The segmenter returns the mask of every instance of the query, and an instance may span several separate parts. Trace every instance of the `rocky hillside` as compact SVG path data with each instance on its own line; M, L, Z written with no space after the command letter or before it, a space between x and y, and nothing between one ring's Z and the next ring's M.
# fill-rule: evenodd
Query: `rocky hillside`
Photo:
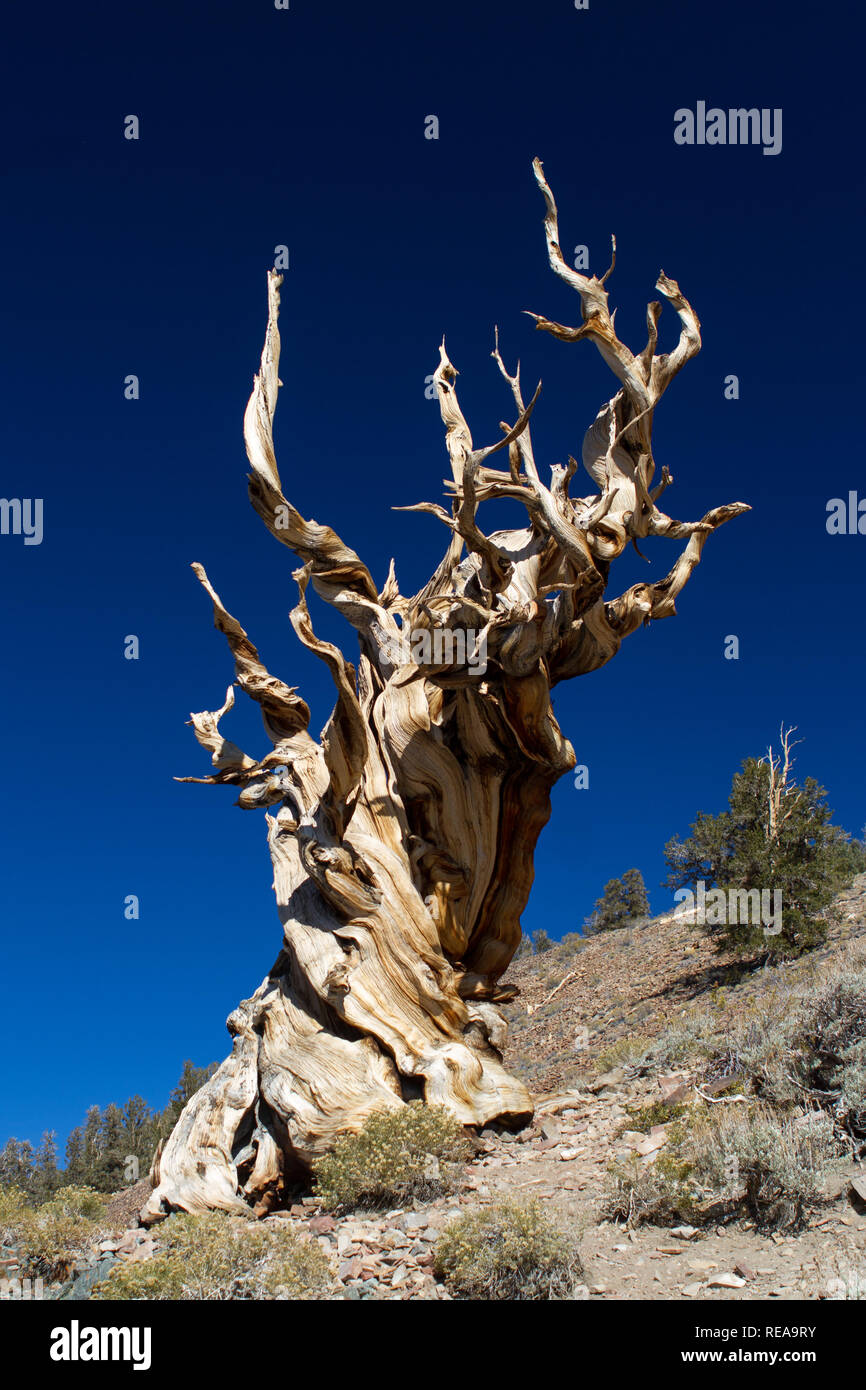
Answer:
M866 883L864 874L836 902L829 938L821 949L788 966L762 967L718 955L682 914L659 917L639 929L616 931L516 961L508 976L521 992L508 1008L512 1025L507 1063L528 1079L536 1095L536 1118L521 1134L484 1130L447 1191L395 1200L392 1208L324 1210L310 1189L296 1191L290 1206L258 1223L274 1238L288 1237L319 1260L321 1282L311 1297L359 1300L432 1300L462 1296L437 1269L437 1248L454 1221L467 1214L500 1212L504 1201L537 1198L552 1229L578 1244L582 1263L571 1297L602 1300L702 1300L866 1298L866 1170L862 1162L863 1138L841 1142L821 1108L781 1104L771 1113L772 1178L754 1212L742 1196L742 1171L734 1200L702 1171L688 1220L676 1211L684 1190L679 1160L688 1154L735 1142L737 1121L760 1124L764 1101L737 1060L716 1065L694 1040L734 1038L744 1019L771 1019L777 1006L841 979L856 1007L853 1037L862 1039L866 1002ZM144 1231L135 1217L150 1188L146 1182L113 1197L83 1246L45 1290L47 1298L89 1299L100 1282L137 1265L150 1269L157 1290L176 1218ZM285 1292L249 1292L250 1269L233 1267L227 1287L207 1297L289 1297ZM794 1221L775 1212L773 1185L778 1177L784 1198L805 1190L808 1199ZM12 1280L26 1272L24 1252L9 1242L0 1252L0 1273ZM823 1125L817 1186L802 1186L803 1170L810 1168L813 1121ZM618 1207L617 1172L627 1172L628 1208ZM240 1241L251 1224L230 1218L227 1238ZM648 1208L647 1199L662 1190L675 1206ZM866 1093L861 1075L854 1085L862 1107ZM864 1134L862 1114L849 1135Z
M711 1009L720 1021L737 1013L764 993L790 989L831 959L845 942L866 934L866 873L836 899L830 914L831 925L825 945L791 966L755 969L730 953L719 954L713 942L693 926L690 914L680 911L659 916L641 927L612 930L586 939L577 950L558 945L539 954L523 956L513 962L503 981L518 986L519 996L504 1009L510 1023L506 1064L526 1081L533 1091L541 1094L578 1084L661 1034L694 1013Z

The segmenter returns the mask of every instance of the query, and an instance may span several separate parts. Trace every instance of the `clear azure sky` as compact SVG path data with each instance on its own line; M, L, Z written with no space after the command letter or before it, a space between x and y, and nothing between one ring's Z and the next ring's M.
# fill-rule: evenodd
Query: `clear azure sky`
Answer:
M2 1000L5 1041L0 1094L0 1139L69 1131L87 1109L137 1093L161 1106L188 1056L201 1065L227 1054L226 1014L258 985L280 947L262 814L234 809L232 791L173 782L209 768L185 720L221 704L233 667L189 564L199 560L276 675L300 686L320 729L333 701L327 672L290 631L293 557L270 538L247 502L241 421L265 331L267 269L288 245L277 449L286 493L303 514L331 524L383 582L392 555L403 593L419 588L441 556L446 533L434 518L389 509L440 496L447 463L438 411L423 390L444 332L476 443L493 442L512 404L489 356L497 322L506 361L521 357L525 383L544 382L532 429L541 463L565 462L615 383L591 344L564 345L534 331L525 309L577 323L579 303L548 270L532 156L540 155L559 203L564 247L588 246L592 271L602 273L616 232L618 261L608 285L621 336L639 350L659 268L677 279L702 319L705 348L675 381L655 415L656 460L675 475L664 505L682 519L735 499L754 509L710 538L674 618L638 631L604 670L555 690L555 712L590 775L588 791L558 784L524 927L557 936L579 928L607 879L637 865L661 910L664 842L703 810L719 810L742 758L763 753L782 721L799 726L799 769L826 784L840 824L858 834L866 818L862 724L864 536L827 534L827 501L865 488L860 415L863 367L862 15L856 6L753 0L710 6L690 0L594 0L580 12L570 0L468 0L462 5L251 0L72 6L49 2L5 16L2 103L2 497L44 499L42 544L0 534L3 615ZM701 103L783 111L781 149L675 143L675 112ZM609 594L667 572L679 545L659 540L614 565ZM223 731L253 754L267 750L256 708L239 704ZM316 630L353 650L353 634L315 601ZM674 342L677 316L664 310L661 346ZM140 400L123 398L127 375L139 376ZM139 637L140 659L124 660L124 638ZM126 895L140 898L140 919L124 919ZM139 117L140 139L124 139L126 116ZM739 660L723 658L727 636L739 637ZM424 139L427 116L439 117L439 140ZM739 400L724 397L728 375L739 377Z

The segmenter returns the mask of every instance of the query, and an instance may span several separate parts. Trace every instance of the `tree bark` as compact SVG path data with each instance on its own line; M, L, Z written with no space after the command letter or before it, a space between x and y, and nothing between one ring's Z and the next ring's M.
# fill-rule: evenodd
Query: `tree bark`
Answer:
M465 1125L524 1124L533 1111L528 1091L501 1065L506 1026L497 1005L514 993L499 982L521 939L520 918L532 886L534 845L550 813L550 789L576 759L554 716L549 695L555 683L604 665L638 626L671 614L711 530L749 508L740 502L713 509L698 523L679 523L660 511L655 501L672 480L666 469L654 491L651 431L654 408L672 378L700 346L700 323L676 284L661 273L656 287L678 313L682 332L673 353L655 355L660 304L647 307L648 344L635 356L615 334L605 281L571 271L560 253L557 209L538 160L550 267L580 295L582 326L572 329L535 315L537 327L565 341L593 340L621 384L583 438L583 463L596 488L587 498L569 495L577 463L554 467L549 488L539 479L529 422L539 391L525 406L518 373L508 373L496 343L494 357L511 393L517 418L491 447L476 449L458 402L455 371L442 344L436 384L451 468L450 507L419 503L450 529L447 552L429 583L411 599L400 595L393 564L380 592L363 562L330 528L302 518L283 494L271 431L279 389L279 274L268 274L268 332L244 423L251 502L274 537L298 555L299 601L290 618L299 640L329 666L338 698L319 742L308 734L309 710L297 692L267 671L245 630L223 605L200 564L194 566L235 660L235 684L259 704L271 751L256 760L222 737L219 723L234 703L234 685L220 710L192 715L195 737L211 754L213 774L188 780L235 786L243 809L269 808L266 823L284 944L263 983L229 1017L233 1053L188 1104L152 1169L155 1188L142 1217L155 1221L172 1209L267 1212L341 1133L357 1131L371 1113L419 1097L448 1107ZM626 546L653 535L688 541L667 577L605 600L610 564ZM306 599L309 584L356 628L359 644L358 670L313 631ZM485 534L477 523L479 503L495 497L517 498L529 514L526 529ZM505 450L506 469L487 463Z

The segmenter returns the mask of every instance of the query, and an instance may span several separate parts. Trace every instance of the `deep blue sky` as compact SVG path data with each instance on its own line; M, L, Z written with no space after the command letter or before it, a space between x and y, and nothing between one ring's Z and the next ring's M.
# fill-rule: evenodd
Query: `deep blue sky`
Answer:
M292 2L286 13L264 0L201 4L20 6L4 20L2 228L2 496L44 498L44 543L0 535L4 642L2 859L4 1072L0 1086L0 1138L69 1130L88 1107L138 1093L161 1105L188 1055L200 1065L226 1055L225 1015L257 986L280 946L262 815L233 808L231 791L172 782L209 769L184 720L221 702L233 668L188 564L199 559L276 674L301 687L320 729L332 703L328 675L291 634L292 557L269 537L247 503L241 419L264 336L266 272L278 243L289 244L277 444L285 491L304 514L331 523L383 581L392 554L404 593L419 587L441 555L446 533L433 518L392 513L391 505L439 498L446 462L437 407L423 393L444 331L476 443L492 442L512 403L489 357L496 322L507 361L522 358L525 383L545 382L533 424L537 456L549 465L573 453L613 382L590 343L566 346L534 332L524 308L576 323L579 304L548 270L531 156L541 155L559 203L564 246L587 243L595 272L607 268L610 232L619 240L611 291L620 335L639 349L658 268L677 278L702 319L705 349L674 383L656 415L656 458L676 476L664 504L682 518L739 498L755 509L711 538L673 619L639 631L605 670L556 690L556 713L590 772L590 790L557 787L524 927L576 930L609 877L639 865L660 910L663 843L703 809L719 809L741 759L763 751L783 720L800 726L799 768L826 784L841 824L858 833L864 821L862 582L866 537L826 534L826 500L865 485L861 437L863 265L861 18L855 6L596 0L582 13L567 0L451 6ZM697 104L783 108L783 152L675 145L673 111ZM609 593L667 572L678 545L660 540L615 566ZM257 710L240 704L223 729L252 754L266 751ZM316 603L317 630L352 645L352 634ZM123 660L123 638L140 635L141 660ZM124 895L140 896L140 921L124 921ZM126 374L141 377L141 400L123 400ZM123 118L139 115L141 140L123 140ZM740 661L722 659L728 633L740 636ZM740 400L723 399L726 374L739 375ZM439 142L423 139L427 114L440 119ZM665 309L662 345L672 343L677 319Z

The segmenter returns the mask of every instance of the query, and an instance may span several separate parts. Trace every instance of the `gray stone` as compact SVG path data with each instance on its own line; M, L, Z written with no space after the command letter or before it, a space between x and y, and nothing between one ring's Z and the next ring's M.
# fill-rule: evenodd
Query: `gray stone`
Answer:
M113 1255L106 1255L96 1263L84 1270L72 1280L62 1285L55 1296L58 1301L88 1299L96 1285L106 1279L111 1271L119 1262Z
M405 1232L424 1230L428 1224L429 1217L425 1211L409 1213L402 1217L397 1224Z
M594 1081L590 1083L588 1089L594 1094L598 1094L611 1088L621 1085L625 1078L625 1074L622 1068L615 1068L597 1077Z

